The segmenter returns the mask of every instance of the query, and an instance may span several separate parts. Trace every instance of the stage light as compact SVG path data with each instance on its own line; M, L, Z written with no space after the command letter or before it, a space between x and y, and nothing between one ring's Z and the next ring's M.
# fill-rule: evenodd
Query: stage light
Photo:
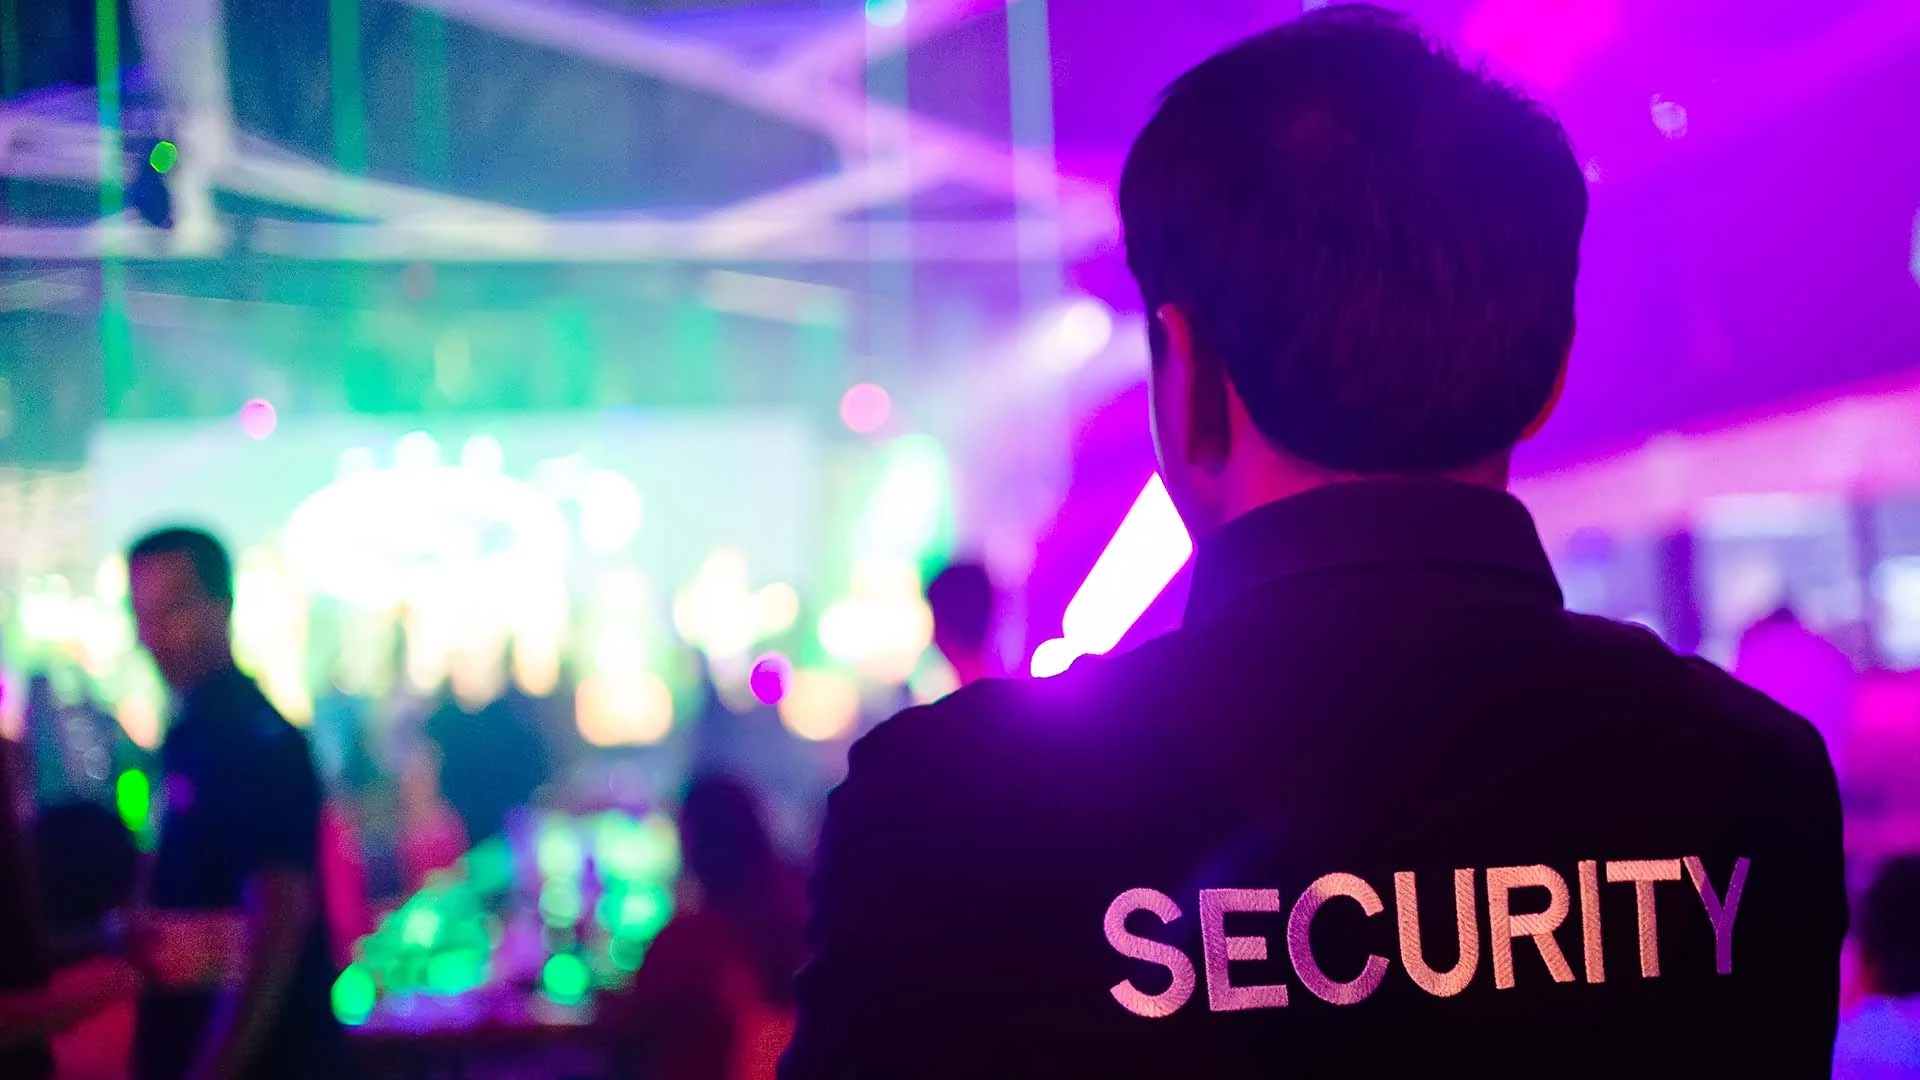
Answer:
M1035 344L1043 360L1051 369L1069 371L1099 355L1110 344L1114 330L1114 317L1111 309L1104 303L1092 297L1081 297L1055 309L1041 326Z
M1069 604L1063 619L1063 645L1044 644L1033 659L1033 673L1057 674L1080 655L1098 655L1113 649L1192 555L1192 543L1175 510L1158 474L1151 478Z
M462 448L460 462L463 468L487 472L498 472L504 465L504 450L500 442L490 435L478 434L467 439Z
M611 470L597 469L584 476L578 499L580 540L589 550L604 554L616 553L626 546L638 532L642 521L643 507L639 493L627 478Z
M591 745L603 747L657 744L671 731L673 720L672 692L659 677L650 673L616 672L590 675L580 683L575 695L576 725L582 737Z
M918 434L898 438L887 448L885 465L855 528L854 546L858 555L902 559L918 563L942 547L951 490L947 458L942 446L930 436Z
M248 437L257 441L264 440L273 434L277 426L277 412L272 402L257 398L248 401L240 411L239 420L242 430Z
M866 0L865 7L866 19L875 27L892 27L900 25L905 19L907 12L907 0Z
M433 436L424 431L413 431L401 437L396 444L394 458L396 467L403 469L430 468L438 466L440 462L440 448Z
M862 383L849 388L842 397L839 408L840 417L847 428L858 434L869 434L877 431L885 425L890 417L892 404L889 394L884 388L872 383Z
M1038 678L1050 678L1066 671L1076 659L1085 654L1075 649L1070 642L1062 638L1046 640L1037 647L1032 658L1030 668L1032 675Z
M857 724L859 709L859 690L851 679L825 672L800 671L794 674L786 694L778 706L780 719L790 732L801 739L818 742L841 738L851 733Z

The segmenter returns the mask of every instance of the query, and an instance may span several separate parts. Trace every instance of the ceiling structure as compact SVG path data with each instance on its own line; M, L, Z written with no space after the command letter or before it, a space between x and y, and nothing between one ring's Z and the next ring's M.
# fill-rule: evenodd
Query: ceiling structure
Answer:
M123 0L109 100L96 93L92 0L0 0L0 174L5 184L0 310L87 313L103 306L103 261L125 265L137 318L193 323L211 300L251 327L303 308L331 320L345 296L383 323L418 323L426 339L363 334L366 349L431 353L439 314L410 309L421 264L438 264L439 291L498 321L536 300L583 297L619 311L659 273L722 271L825 286L859 319L968 296L982 318L1004 318L1063 278L1123 307L1136 302L1118 255L1110 190L1126 147L1168 80L1212 49L1297 13L1302 0ZM1539 462L1575 459L1709 417L1815 396L1920 364L1920 113L1920 5L1908 0L1408 0L1417 20L1541 96L1567 124L1594 186L1573 371L1564 410L1533 451ZM166 184L174 227L158 230L116 204L160 137L181 149ZM992 334L947 334L942 315L920 310L915 335L858 328L850 351L932 362L944 335L964 350Z
M168 180L173 227L155 230L129 212L81 222L10 221L0 229L0 256L29 259L202 257L243 252L303 259L354 261L1002 262L1072 256L1113 237L1112 204L1102 184L1057 173L1046 145L1026 146L915 110L885 88L888 64L919 48L946 66L1006 43L1007 14L998 0L915 0L890 13L863 5L623 4L585 0L385 0L324 4L284 0L133 0L132 22L142 63L129 71L117 110L89 86L56 87L16 98L5 109L0 171L22 180L84 187L138 174L154 139L173 140L181 154ZM1000 23L997 42L965 28L984 19ZM50 211L86 212L85 196ZM1046 95L1045 63L1028 75Z

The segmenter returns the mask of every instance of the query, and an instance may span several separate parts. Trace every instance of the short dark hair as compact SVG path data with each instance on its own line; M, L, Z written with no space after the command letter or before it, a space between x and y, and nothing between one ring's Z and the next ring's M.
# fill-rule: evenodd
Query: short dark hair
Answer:
M1153 311L1173 303L1187 316L1202 355L1221 365L1259 430L1280 449L1321 467L1360 473L1434 473L1474 464L1516 444L1551 399L1572 337L1578 250L1587 210L1586 182L1562 127L1537 104L1434 45L1401 16L1365 4L1324 8L1216 54L1175 81L1128 155L1118 194L1130 267L1142 290L1157 358L1165 342Z
M131 545L127 557L129 567L142 559L173 554L184 554L194 570L197 581L211 599L231 602L234 592L231 560L224 546L209 532L195 527L175 526L160 529L147 534Z
M1920 855L1903 855L1891 859L1882 866L1862 900L1858 930L1862 954L1872 965L1878 981L1877 991L1892 997L1920 996Z
M963 646L978 649L985 648L991 629L994 601L994 587L988 568L977 562L964 561L950 564L938 573L927 586L926 598L936 628L941 636Z

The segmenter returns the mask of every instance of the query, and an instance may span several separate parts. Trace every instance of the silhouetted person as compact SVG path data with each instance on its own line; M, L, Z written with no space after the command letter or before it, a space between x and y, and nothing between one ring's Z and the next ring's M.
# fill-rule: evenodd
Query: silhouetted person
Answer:
M697 777L689 784L679 817L684 865L693 887L677 913L651 945L631 987L603 1002L600 1020L618 1075L663 1080L756 1080L768 1077L791 1032L792 980L801 960L803 908L798 879L776 852L754 792L733 778L711 774Z
M138 977L126 961L102 957L84 958L61 970L49 939L44 899L33 853L16 814L15 771L7 757L20 748L0 740L0 1077L9 1080L45 1080L56 1073L51 1039L118 1003L130 1000L138 989Z
M1864 896L1859 918L1861 980L1868 997L1841 1021L1835 1052L1833 1077L1837 1080L1920 1080L1920 853L1888 860Z
M1818 734L1801 718L1640 628L1569 613L1527 509L1505 492L1511 452L1554 405L1570 351L1586 185L1563 129L1534 103L1439 53L1396 16L1365 5L1323 8L1211 58L1176 81L1127 157L1119 194L1128 258L1149 313L1151 417L1166 490L1197 545L1183 628L1126 654L1087 659L1049 681L986 680L880 726L852 750L848 777L831 798L815 877L811 942L786 1080L856 1076L958 1077L1825 1077L1832 1050L1846 912L1838 790Z
M134 1076L139 1080L335 1077L351 1074L343 1037L329 1004L333 972L317 864L322 793L306 738L283 719L252 680L235 667L231 647L232 567L220 542L199 530L171 527L138 540L128 554L130 594L140 640L178 700L162 752L164 807L148 900L158 913L151 950L174 959L207 951L208 941L190 930L236 914L245 920L238 956L207 954L196 977L151 991L142 1001L135 1043Z
M530 803L550 775L547 746L528 717L505 698L498 698L471 712L450 693L426 722L426 734L438 747L440 758L440 785L449 804L461 818L469 843L475 844L501 833L511 812Z
M1746 629L1738 640L1732 671L1741 680L1806 718L1820 733L1840 776L1847 776L1845 756L1859 677L1850 658L1836 645L1803 624L1791 608L1780 608Z
M926 599L933 618L933 642L954 672L959 685L966 686L983 679L1006 674L993 649L992 638L995 626L996 601L994 585L986 566L973 562L958 562L948 566L935 576L926 589Z

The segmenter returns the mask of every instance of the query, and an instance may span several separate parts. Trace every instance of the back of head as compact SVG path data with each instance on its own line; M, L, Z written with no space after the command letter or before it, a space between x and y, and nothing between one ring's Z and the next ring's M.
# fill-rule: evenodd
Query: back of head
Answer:
M683 853L687 869L700 884L706 909L726 921L757 976L764 1001L784 1003L790 999L793 979L804 953L803 919L799 905L789 891L784 868L762 818L759 801L752 789L736 778L712 773L698 775L690 781L682 802L680 825Z
M985 649L992 629L994 602L994 586L986 566L976 562L957 562L949 565L933 578L926 589L926 599L933 618L935 642L945 653L955 649L977 654Z
M738 899L746 899L771 876L775 863L775 852L753 791L736 778L720 774L702 774L690 780L682 802L680 825L683 851L688 871L698 880L709 899L722 907Z
M1875 991L1891 997L1920 996L1920 855L1906 855L1889 860L1881 869L1862 901L1859 930L1861 951L1870 968Z
M1128 156L1119 193L1129 261L1151 314L1173 304L1187 318L1196 351L1221 367L1261 435L1277 449L1318 468L1353 474L1439 474L1481 463L1511 448L1549 407L1573 333L1574 284L1587 203L1584 179L1559 124L1533 103L1435 48L1398 16L1366 5L1324 8L1214 56L1176 81ZM1165 330L1153 319L1156 359L1165 347Z

